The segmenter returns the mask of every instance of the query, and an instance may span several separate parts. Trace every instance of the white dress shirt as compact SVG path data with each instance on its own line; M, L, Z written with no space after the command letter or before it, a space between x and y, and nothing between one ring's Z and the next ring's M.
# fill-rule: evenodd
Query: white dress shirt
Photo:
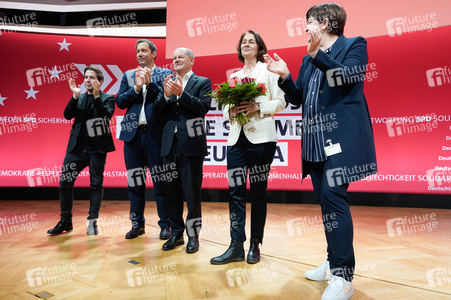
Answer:
M146 125L147 123L147 121L145 113L145 103L147 91L147 88L145 84L142 86L143 96L143 104L140 112L138 125ZM152 76L155 68L155 66L154 65L154 67L150 69L151 73ZM138 92L136 93L138 94L140 93ZM136 92L136 90L134 91Z

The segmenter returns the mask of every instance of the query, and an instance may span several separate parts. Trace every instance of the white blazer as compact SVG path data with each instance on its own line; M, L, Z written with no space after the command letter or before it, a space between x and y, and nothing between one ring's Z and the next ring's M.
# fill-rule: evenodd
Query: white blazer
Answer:
M257 97L255 101L260 104L260 111L252 112L248 117L250 118L250 122L241 127L235 120L230 120L229 111L230 105L225 105L223 109L223 114L225 119L230 121L230 129L228 137L227 145L232 146L237 142L242 128L245 135L250 142L254 144L269 142L277 142L277 136L274 118L274 114L284 110L286 106L286 102L284 99L284 92L279 88L278 83L279 75L273 73L267 70L267 65L259 61L251 74L246 76L244 72L244 68L232 74L231 78L237 77L240 78L246 77L255 78L257 83L264 83L266 87L267 91L266 95Z

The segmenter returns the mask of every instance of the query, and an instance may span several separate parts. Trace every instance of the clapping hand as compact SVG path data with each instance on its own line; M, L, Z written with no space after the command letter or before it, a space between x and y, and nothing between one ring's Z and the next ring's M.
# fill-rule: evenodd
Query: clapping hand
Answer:
M285 79L289 74L289 70L286 63L275 53L274 54L274 59L270 57L270 55L265 53L264 58L266 65L267 63L267 68L269 71L279 75L282 79Z
M78 87L75 82L75 79L71 78L69 80L69 84L70 88L73 93L73 98L77 100L81 92L81 88L79 84Z
M164 90L166 97L170 97L172 93L173 94L179 96L183 93L183 85L182 80L179 76L174 80L172 80L172 75L168 75L165 79L164 86Z

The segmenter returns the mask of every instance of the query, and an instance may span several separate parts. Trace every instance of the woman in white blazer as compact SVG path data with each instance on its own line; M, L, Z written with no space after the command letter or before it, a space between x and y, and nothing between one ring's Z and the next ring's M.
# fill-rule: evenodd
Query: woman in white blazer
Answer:
M251 212L251 237L250 248L247 258L247 263L257 263L260 259L260 253L259 246L262 242L267 208L266 191L270 167L276 150L277 136L274 118L274 114L283 110L286 106L283 92L278 86L279 75L269 72L262 56L267 53L267 49L262 38L257 32L250 30L241 35L237 48L239 60L244 63L244 67L230 76L240 78L248 77L254 78L256 82L265 84L267 90L266 95L256 98L254 102L243 102L238 106L232 108L227 105L222 109L225 119L230 121L230 128L227 145L227 164L230 200L229 204L231 231L231 244L225 253L220 256L211 259L211 264L226 264L230 262L243 261L245 256L243 243L246 239L245 229L246 209L246 181L249 176L250 188ZM234 119L238 113L243 113L251 120L242 126Z

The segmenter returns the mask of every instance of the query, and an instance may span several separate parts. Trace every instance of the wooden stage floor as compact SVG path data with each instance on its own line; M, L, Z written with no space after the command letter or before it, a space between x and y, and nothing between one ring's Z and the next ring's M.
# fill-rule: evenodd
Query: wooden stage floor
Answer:
M210 265L209 259L225 252L229 242L228 203L203 203L203 226L200 238L200 251L194 254L186 254L183 245L169 252L160 250L164 241L158 240L159 230L156 224L156 208L154 202L148 202L146 209L146 234L136 239L126 241L124 237L130 226L128 215L129 201L104 201L100 212L99 227L101 234L93 237L86 235L86 220L89 201L76 201L74 205L74 229L71 233L50 237L45 233L59 220L59 205L57 201L0 201L0 299L37 299L35 295L51 299L270 299L319 299L327 283L310 281L304 278L304 272L320 264L325 258L325 240L319 205L269 204L261 262L252 266L242 262L219 266ZM352 210L354 225L356 264L353 299L451 299L451 210L353 206ZM247 207L247 231L249 235L249 218L250 206ZM245 244L246 251L249 246L248 240Z

